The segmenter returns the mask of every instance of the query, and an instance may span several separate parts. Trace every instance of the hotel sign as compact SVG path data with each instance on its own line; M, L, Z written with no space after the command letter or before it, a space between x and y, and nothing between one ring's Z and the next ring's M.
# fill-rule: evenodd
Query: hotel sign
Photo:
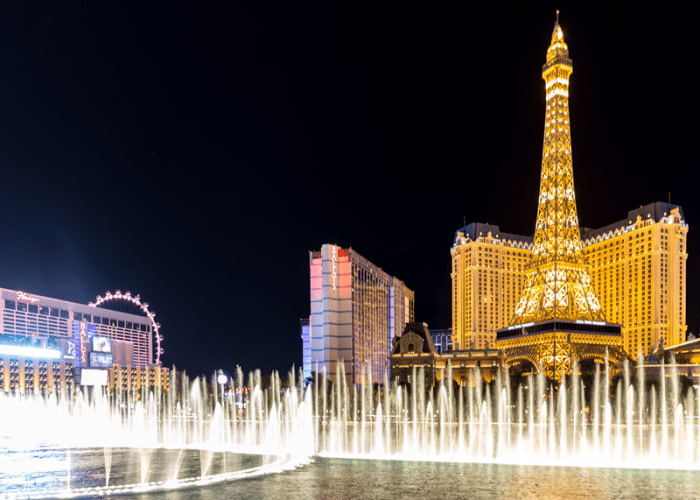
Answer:
M39 302L39 298L26 293L21 291L17 291L16 294L16 300L22 302L30 303L31 304L35 304Z
M90 366L92 368L111 368L113 363L113 357L111 353L93 352L89 352Z
M89 323L82 321L74 321L73 327L74 331L75 351L75 367L83 367L88 365L88 346L92 339L96 333L96 328L94 324Z
M338 248L334 246L331 246L331 281L333 290L337 289L338 254Z

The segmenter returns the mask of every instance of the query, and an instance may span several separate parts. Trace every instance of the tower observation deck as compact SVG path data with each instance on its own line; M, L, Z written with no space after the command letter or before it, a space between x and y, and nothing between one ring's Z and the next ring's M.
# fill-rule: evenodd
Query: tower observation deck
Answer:
M589 269L582 252L574 187L569 110L569 78L574 70L559 22L557 17L542 72L546 93L546 110L537 219L531 260L527 269L524 287L508 327L497 331L497 347L506 351L509 361L526 360L537 366L541 365L549 378L558 379L565 373L569 373L574 362L588 357L600 360L608 353L613 361L623 356L621 326L606 322L599 300L592 287Z

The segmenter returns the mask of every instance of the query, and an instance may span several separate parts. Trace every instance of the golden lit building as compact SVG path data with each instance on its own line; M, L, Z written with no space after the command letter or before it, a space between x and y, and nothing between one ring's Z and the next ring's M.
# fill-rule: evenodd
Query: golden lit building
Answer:
M592 284L607 320L622 325L625 349L633 358L641 351L646 354L656 350L661 340L668 347L685 342L687 329L686 320L686 291L687 227L681 206L657 202L630 211L627 218L599 229L580 229L584 256L589 264ZM457 231L451 251L452 261L452 320L455 349L483 349L493 346L497 330L507 327L521 293L525 276L524 270L531 257L532 237L504 233L495 225L472 223Z
M63 386L73 384L73 367L71 361L58 357L52 357L0 354L0 393L16 392L22 394L49 394L60 389Z
M493 346L495 339L495 331L507 325L515 310L515 305L522 291L525 267L531 259L532 238L501 232L498 226L473 222L457 231L451 251L452 259L452 320L453 342L454 350L477 349L487 349Z
M600 360L609 353L613 361L623 359L622 347L633 354L650 351L662 341L669 346L685 341L685 270L687 229L680 207L659 202L630 212L628 220L597 230L580 231L574 189L568 102L569 78L573 70L562 31L557 19L542 71L546 92L546 111L541 180L534 239L501 233L499 227L474 223L457 232L452 249L453 341L457 349L482 348L492 345L504 350L512 363L520 360L543 365L548 376L555 378L569 372L574 362L586 359Z
M43 349L35 348L36 353L20 354L4 354L0 352L0 394L12 392L20 394L42 394L47 395L57 391L65 393L75 388L74 367L71 359L60 356L60 350ZM107 384L111 390L120 387L125 391L140 391L144 388L159 389L167 392L169 383L169 369L158 365L150 365L146 367L135 365L124 365L116 364L107 369ZM58 355L52 356L55 351Z
M108 385L112 390L121 388L122 391L140 391L147 388L160 390L167 392L169 387L170 373L170 369L157 365L150 365L146 367L135 365L122 365L116 364L111 368L109 368Z
M634 358L641 352L646 355L657 349L661 341L667 346L674 346L686 341L686 281L687 235L688 229L680 206L657 202L629 212L628 218L597 230L587 230L582 234L584 253L588 257L593 285L608 320L623 325L624 348Z

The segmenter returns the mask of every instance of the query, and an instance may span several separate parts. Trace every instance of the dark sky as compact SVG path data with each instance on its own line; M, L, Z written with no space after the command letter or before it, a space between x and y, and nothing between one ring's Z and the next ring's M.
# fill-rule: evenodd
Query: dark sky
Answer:
M547 3L506 8L505 3L425 2L421 5L345 2L300 5L296 2L139 2L46 2L4 2L0 17L0 286L85 303L108 290L138 292L157 314L165 338L163 362L199 375L220 368L286 370L301 361L300 318L309 314L309 252L328 242L351 247L416 291L416 318L434 328L450 327L450 249L454 232L466 220L499 224L503 232L534 233L545 105L541 72L557 8L574 67L570 96L574 166L580 224L597 228L625 218L630 209L670 198L683 207L689 226L688 329L700 332L699 287L700 233L692 228L700 218L696 172L698 165L697 31L695 10L596 8Z

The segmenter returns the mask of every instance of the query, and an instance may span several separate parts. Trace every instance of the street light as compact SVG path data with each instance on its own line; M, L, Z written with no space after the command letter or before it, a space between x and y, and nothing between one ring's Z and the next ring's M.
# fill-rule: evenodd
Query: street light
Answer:
M224 420L227 420L227 405L225 399L225 387L224 387L228 380L228 377L222 372L224 371L220 369L216 380L221 387L221 401L222 409L224 413Z

